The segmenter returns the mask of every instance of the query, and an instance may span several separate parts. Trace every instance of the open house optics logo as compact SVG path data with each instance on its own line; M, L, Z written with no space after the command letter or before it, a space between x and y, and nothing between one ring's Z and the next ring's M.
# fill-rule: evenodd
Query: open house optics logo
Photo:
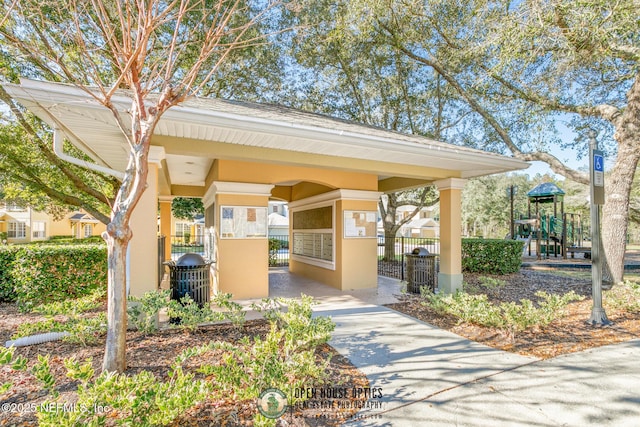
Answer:
M287 397L281 390L274 388L270 388L261 393L258 400L258 409L261 414L267 418L272 419L278 418L286 412L287 408Z
M300 387L290 390L291 396L276 388L270 388L263 391L259 396L257 404L258 410L264 417L271 419L278 419L290 410L292 417L338 419L348 419L352 420L361 418L380 419L384 409L384 405L382 389L378 387L355 387L351 388L327 386L323 387ZM289 404L290 401L295 403Z

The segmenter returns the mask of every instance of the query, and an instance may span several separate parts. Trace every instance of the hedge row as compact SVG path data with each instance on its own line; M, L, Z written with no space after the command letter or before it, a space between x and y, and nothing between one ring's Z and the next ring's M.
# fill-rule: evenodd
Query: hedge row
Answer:
M6 301L17 301L20 306L24 308L44 302L59 301L86 295L101 286L107 286L107 249L104 244L94 245L21 245L0 247L0 299Z
M0 245L0 302L7 302L15 300L15 286L12 274L12 267L18 252L21 250L22 247L10 245Z
M515 240L489 239L462 239L462 267L463 271L491 274L507 274L519 271L522 259L523 242Z

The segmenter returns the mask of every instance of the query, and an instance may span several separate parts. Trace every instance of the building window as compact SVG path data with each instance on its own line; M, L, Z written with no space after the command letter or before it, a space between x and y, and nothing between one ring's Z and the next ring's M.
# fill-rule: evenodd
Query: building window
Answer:
M22 222L11 221L8 224L7 238L26 238L26 224Z
M190 235L190 224L188 223L176 223L175 226L175 235L178 237L183 237L185 233Z
M46 236L46 223L41 221L37 221L32 223L32 237L35 239L44 239Z
M85 224L83 228L83 234L84 238L87 238L92 236L93 232L93 225L91 224Z

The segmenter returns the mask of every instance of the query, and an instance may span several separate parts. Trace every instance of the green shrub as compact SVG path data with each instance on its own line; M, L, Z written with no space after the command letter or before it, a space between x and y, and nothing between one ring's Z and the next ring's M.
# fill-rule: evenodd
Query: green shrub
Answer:
M203 323L229 321L237 327L243 326L245 321L245 312L241 305L231 300L233 294L227 293L217 293L210 302L221 310L213 310L209 304L199 305L188 294L179 301L169 299L170 290L146 292L142 297L129 297L129 301L137 303L129 306L128 311L129 320L137 330L145 334L155 333L158 329L157 316L161 310L166 309L169 316L172 321L171 327L183 329L193 332Z
M506 287L506 281L499 279L491 277L483 276L478 277L478 283L463 283L463 291L472 294L486 294L491 296L495 296L499 293L500 289Z
M55 387L55 378L51 371L50 364L50 355L37 355L38 361L34 364L29 371L40 383L43 389L54 396L59 395ZM12 370L19 371L27 371L28 359L20 355L15 356L15 347L12 346L9 348L0 347L0 365L10 365ZM11 383L0 384L0 396L11 388Z
M640 312L640 283L627 280L624 283L613 286L611 289L603 293L603 303L606 308L610 308L632 313Z
M268 242L269 246L269 265L274 267L277 263L277 259L278 251L282 248L282 244L281 240L274 238L270 238Z
M172 321L172 327L178 328L192 332L196 331L200 324L218 322L228 320L227 314L223 311L214 311L208 304L202 305L196 303L188 294L179 301L173 300L169 300L167 313ZM244 311L238 315L242 316L242 323L244 320Z
M15 301L16 297L15 290L15 281L12 275L13 264L18 254L22 250L22 246L6 245L0 245L0 302L10 302Z
M462 267L463 271L491 274L507 274L516 272L520 269L523 245L523 242L514 240L488 239L462 239Z
M107 287L100 287L95 289L90 293L84 296L74 299L68 299L61 301L57 301L41 304L33 307L32 311L46 316L65 315L76 315L99 308L103 305L106 300Z
M142 426L161 426L170 424L177 416L208 397L243 400L257 398L263 390L274 387L285 391L304 386L322 385L328 362L316 363L316 348L329 340L335 324L327 317L313 317L311 307L314 303L311 297L303 296L301 300L280 299L276 302L266 299L262 305L270 323L270 329L266 336L247 337L235 343L218 341L185 350L177 356L171 367L168 380L161 380L146 370L132 376L105 372L96 377L90 359L80 363L75 358L64 359L68 377L78 381L77 398L71 410L59 410L69 402L60 401L54 377L51 373L48 357L40 357L29 371L53 400L46 402L38 407L38 418L40 426L101 426L105 425ZM189 359L211 351L221 352L222 363L214 365L202 365L197 371L206 375L207 379L197 378L194 374L183 372L182 365ZM27 359L14 354L14 348L0 349L0 365L7 365L16 370L28 370ZM230 295L222 294L216 304L233 312L242 307L230 301ZM255 425L275 425L276 421L265 419L258 414L254 419ZM290 405L303 400L289 393ZM11 387L10 383L0 384L0 394ZM153 299L160 301L162 294L158 293Z
M107 321L106 318L106 313L103 312L91 317L81 317L73 315L64 320L59 320L52 318L47 318L46 320L30 323L23 323L18 326L17 330L10 338L15 339L40 333L55 332L67 332L71 334L61 339L64 341L77 344L88 345L94 344L98 341L98 337L106 332Z
M51 236L48 240L44 240L40 241L30 242L29 245L72 245L95 244L107 244L101 236L92 236L84 238L76 238L72 236Z
M270 330L264 338L258 336L251 340L246 337L237 344L225 342L213 342L198 349L195 353L200 354L210 350L222 351L223 363L215 365L204 365L199 368L199 372L212 377L216 382L218 391L224 396L232 395L241 400L257 398L261 392L268 388L276 388L289 393L289 404L293 405L304 400L300 397L296 398L292 392L295 388L323 384L328 359L323 365L316 362L315 351L318 346L328 341L335 326L331 319L326 317L313 317L311 307L314 302L311 297L302 295L301 300L288 299L264 300L262 304L256 307L263 312L270 323Z
M129 322L139 331L144 334L150 334L158 330L158 321L157 317L161 309L168 307L170 294L169 290L155 291L146 292L143 296L139 297L129 296L129 301L134 302L127 309Z
M28 371L38 382L41 388L55 400L49 400L38 406L38 418L40 426L78 426L82 425L95 426L113 425L134 426L164 426L169 424L179 415L198 402L204 400L214 389L214 385L205 380L197 379L190 373L184 373L181 365L189 356L194 355L195 351L185 351L172 364L167 381L158 380L151 372L146 371L130 376L123 374L104 372L94 379L95 374L91 359L79 363L74 357L63 360L68 377L80 383L77 390L77 400L73 403L58 400L59 392L56 387L56 381L50 366L50 356L38 355L38 360L28 369L28 360L22 356L15 356L13 347L7 349L0 347L0 365L9 365L13 370ZM2 383L0 387L0 395L9 390L12 383Z
M54 409L59 402L50 401L38 407L39 426L69 426L89 425L93 426L110 425L137 426L166 426L180 414L198 402L204 400L212 391L211 383L195 378L193 374L183 372L182 367L176 362L172 367L167 381L158 380L151 372L145 371L132 375L103 372L92 382L93 371L87 363L81 365L75 361L64 360L68 371L68 375L81 381L78 391L78 399L75 406L78 410L63 411L59 410L46 411L50 404Z
M33 365L30 371L41 384L44 390L51 394L57 398L58 392L55 388L56 383L55 378L51 371L50 363L50 355L44 355L39 354L37 357L38 360L37 363Z
M106 314L102 312L86 315L82 314L100 307L104 302L107 293L105 288L96 288L88 295L75 299L71 299L43 304L33 307L33 312L43 314L47 319L40 321L23 323L18 326L17 331L13 334L12 339L48 332L67 332L71 334L63 338L63 341L85 345L94 344L106 330ZM65 316L55 318L52 316Z
M13 346L6 348L4 346L0 346L0 366L5 365L10 365L10 368L16 371L25 371L27 368L28 359L21 355L15 356L15 347ZM0 397L5 393L10 390L13 385L14 384L11 382L0 383Z
M512 337L517 333L535 326L546 326L563 315L563 310L569 302L584 299L572 291L563 295L551 294L540 291L535 294L540 300L536 306L531 300L523 299L518 303L512 302L504 302L498 305L491 303L485 294L473 295L463 292L448 295L440 294L423 294L423 304L429 306L438 313L451 315L463 322L502 329Z
M11 274L13 278L16 294L16 299L21 309L28 310L40 304L76 298L86 295L101 287L106 287L107 281L107 249L105 245L23 245L18 252L12 265Z

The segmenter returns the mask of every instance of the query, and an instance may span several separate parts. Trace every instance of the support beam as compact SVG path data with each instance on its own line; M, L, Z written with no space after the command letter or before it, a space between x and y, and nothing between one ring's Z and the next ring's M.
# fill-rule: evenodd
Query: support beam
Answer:
M160 210L160 234L165 237L164 260L171 260L171 237L172 233L171 226L171 216L172 218L171 210L172 198L163 198L159 200Z
M128 265L129 275L129 294L135 296L142 296L145 292L157 290L158 284L157 229L157 196L158 164L150 162L146 188L132 214L130 222L130 226L134 234L129 245L129 261Z
M442 293L454 293L462 288L463 279L461 261L461 226L462 222L461 215L461 194L466 180L455 178L450 178L434 182L440 193L440 271L438 275L438 287Z
M242 183L234 182L214 181L202 200L206 207L214 206L215 227L218 238L218 257L215 269L215 289L225 293L232 293L234 299L260 298L267 297L269 292L268 281L269 266L268 261L268 239L266 233L268 210L268 202L273 185ZM252 230L256 232L262 229L266 232L264 236L251 235ZM264 221L260 225L257 221Z

